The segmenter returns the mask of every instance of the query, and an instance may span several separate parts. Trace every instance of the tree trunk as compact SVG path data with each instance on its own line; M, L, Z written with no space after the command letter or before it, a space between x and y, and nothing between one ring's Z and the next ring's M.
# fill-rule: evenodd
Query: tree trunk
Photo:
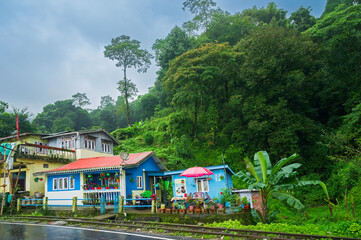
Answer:
M125 91L124 97L125 99L126 109L126 113L127 117L128 127L130 127L130 113L129 109L128 94L127 82L126 75L126 67L124 67L123 72L124 70L124 75Z
M354 205L353 196L351 196L352 210L353 217L355 220L355 212Z
M262 200L261 206L262 210L263 219L263 223L266 223L268 220L268 216L267 199L267 192L266 192L262 190L260 190L260 192Z
M333 217L332 206L330 202L329 203L329 209L331 216L332 217Z
M345 195L345 202L347 210L347 214L349 214L349 209L347 201L347 195Z
M198 112L197 110L198 106L197 99L195 99L195 103L194 118L194 131L193 129L194 133L194 142L196 141L197 137L197 116Z

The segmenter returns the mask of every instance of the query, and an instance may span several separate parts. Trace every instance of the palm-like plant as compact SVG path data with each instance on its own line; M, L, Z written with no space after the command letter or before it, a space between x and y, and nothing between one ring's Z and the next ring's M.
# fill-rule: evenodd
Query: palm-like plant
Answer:
M240 171L236 175L249 185L248 188L251 190L255 189L259 190L262 200L261 206L262 212L257 212L262 222L269 222L268 206L267 205L269 197L273 197L279 200L288 202L287 204L297 209L301 209L305 207L299 200L294 197L287 191L299 186L320 184L320 181L299 181L296 176L297 172L295 170L302 165L299 163L288 164L299 155L294 154L286 158L279 160L273 167L268 154L266 151L259 151L254 156L254 164L247 158L245 159L247 172Z

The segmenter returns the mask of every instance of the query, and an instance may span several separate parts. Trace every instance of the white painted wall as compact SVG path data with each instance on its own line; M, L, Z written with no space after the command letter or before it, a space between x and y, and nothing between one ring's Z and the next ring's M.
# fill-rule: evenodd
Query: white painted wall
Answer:
M73 197L77 197L78 199L82 199L83 197L83 190L79 190L81 191L62 191L46 192L46 197L48 197L48 205L67 205L72 206L72 201ZM82 200L78 200L78 205L82 204ZM66 200L51 200L53 199L68 199Z

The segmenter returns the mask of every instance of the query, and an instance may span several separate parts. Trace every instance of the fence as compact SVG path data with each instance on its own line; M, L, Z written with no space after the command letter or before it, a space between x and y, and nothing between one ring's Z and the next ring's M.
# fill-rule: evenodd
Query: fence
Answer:
M105 209L106 203L113 201L114 209L114 213L123 213L124 208L132 207L141 208L151 208L151 212L154 213L156 212L155 204L155 200L148 198L124 199L124 197L119 195L115 196L111 196L104 194L100 193L97 195L95 195L91 198L78 199L76 196L71 199L48 199L48 197L44 197L43 199L17 199L17 211L19 212L22 207L32 206L41 207L45 209L49 207L72 207L72 212L76 212L78 207L100 207L100 213L103 214L105 213ZM148 201L151 200L151 205L141 205L129 204L129 201L132 201L134 204L134 201ZM65 201L69 201L69 204L48 204L48 200L53 202L59 201L63 202ZM78 201L82 201L83 204L78 205Z

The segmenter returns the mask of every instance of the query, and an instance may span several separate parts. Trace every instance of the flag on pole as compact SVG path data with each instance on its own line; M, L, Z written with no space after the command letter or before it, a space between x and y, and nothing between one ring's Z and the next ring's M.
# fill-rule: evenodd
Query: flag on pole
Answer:
M19 137L19 116L17 115L16 127L17 129L17 138L20 142Z

